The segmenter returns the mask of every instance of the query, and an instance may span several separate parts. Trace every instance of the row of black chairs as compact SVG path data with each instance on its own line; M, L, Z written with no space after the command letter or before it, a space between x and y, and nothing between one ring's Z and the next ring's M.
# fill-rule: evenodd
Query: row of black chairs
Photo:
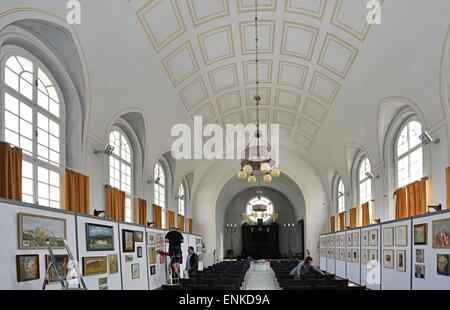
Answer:
M180 279L180 285L172 286L162 286L163 290L205 290L240 290L240 289L245 278L245 275L250 266L250 263L246 261L226 261L209 267L190 275L190 279Z
M297 266L298 261L288 261L272 261L271 266L282 289L289 290L361 290L365 290L366 286L354 286L356 285L349 286L349 280L336 277L334 274L325 273L325 275L314 273L303 275L301 279L296 279L290 275L291 270Z

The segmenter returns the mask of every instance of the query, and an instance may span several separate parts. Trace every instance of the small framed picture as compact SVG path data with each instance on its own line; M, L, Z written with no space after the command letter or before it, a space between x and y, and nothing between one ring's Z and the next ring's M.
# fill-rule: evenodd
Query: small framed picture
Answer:
M437 274L443 276L450 276L450 269L449 265L450 259L450 254L437 254Z
M406 272L406 251L404 250L397 250L397 270L401 272Z
M369 261L369 250L367 249L363 249L361 252L362 258L361 256L361 261L363 265L367 265Z
M137 263L131 265L131 269L132 279L136 279L140 278L140 265Z
M143 242L144 240L144 233L141 231L134 231L134 242Z
M365 230L367 231L362 231L361 234L361 245L364 246L369 246L369 231Z
M427 243L427 230L428 226L427 223L423 223L425 224L419 224L414 226L414 244L417 245L426 245Z
M353 233L352 236L352 245L355 247L359 246L359 233Z
M394 234L392 226L387 228L383 228L383 245L386 246L394 246L394 238L393 234Z
M416 249L416 263L424 263L425 257L425 249Z
M347 238L347 247L351 247L352 245L352 235L348 233L346 234Z
M394 269L394 251L392 250L384 250L383 255L383 264L384 268Z
M369 235L369 245L372 246L378 246L378 229L372 229L374 230L370 230Z
M373 249L369 250L369 261L378 261L378 250L376 249Z
M36 255L16 255L17 281L19 282L24 282L28 281L37 280L40 278L39 255L35 254Z
M425 279L425 265L420 265L416 264L415 267L415 278L421 279Z
M142 251L142 247L138 246L137 249L137 256L138 258L142 258L142 254L143 256Z
M406 246L408 245L407 236L407 230L408 226L406 225L401 225L403 226L399 226L395 227L395 245L398 246Z
M352 252L352 262L354 263L358 263L359 261L358 251L357 249L353 249Z

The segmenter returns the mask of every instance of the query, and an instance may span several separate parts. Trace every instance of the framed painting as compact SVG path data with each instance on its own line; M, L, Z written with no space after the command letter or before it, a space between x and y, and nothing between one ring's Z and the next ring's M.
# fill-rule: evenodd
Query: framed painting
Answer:
M367 265L369 261L369 250L367 249L363 249L361 252L361 261L363 265Z
M359 233L355 232L357 233L352 233L352 245L355 247L359 246Z
M135 237L134 231L128 230L122 230L122 236L123 248L123 252L135 252L135 248L134 235Z
M143 242L144 237L144 233L141 231L134 231L134 242Z
M19 282L23 282L36 280L40 280L40 274L39 255L16 255L17 280Z
M46 242L48 238L63 238L67 240L66 220L65 219L22 213L18 213L19 229L19 249L47 249ZM64 248L63 242L56 241L53 248Z
M151 246L155 246L156 240L155 233L149 232L147 232L147 245Z
M345 247L345 236L346 235L342 234L340 236L340 245L341 247Z
M383 245L386 246L394 246L394 242L393 229L392 227L387 227L389 228L383 228Z
M416 249L416 263L424 263L425 257L425 249Z
M335 245L336 247L340 247L341 246L340 243L340 239L338 235L336 235L335 238Z
M352 260L352 251L349 249L347 249L347 262L351 262Z
M342 261L345 261L344 250L342 247L340 250L339 248L339 254L340 258L338 258Z
M155 275L156 273L156 267L157 266L153 265L151 266L150 267L150 275Z
M114 230L113 226L109 226L89 223L86 223L86 237L87 251L114 251Z
M446 219L440 220L436 220L432 222L433 244L433 248L450 248L450 218Z
M450 254L437 254L437 274L443 276L450 276L450 269L449 265L450 259Z
M426 245L427 243L427 231L428 227L427 223L422 224L414 225L414 244L417 245Z
M348 233L346 234L347 238L346 237L347 241L347 247L351 247L352 245L352 235Z
M395 229L395 245L398 246L406 246L408 245L407 236L408 225L403 225L401 226L396 226Z
M136 279L140 278L140 265L137 263L131 265L131 269L132 279Z
M156 234L156 240L157 250L162 252L165 251L165 242L164 235L162 234ZM198 251L198 243L197 245L197 253L201 253L201 251Z
M125 262L132 262L133 260L133 255L125 255Z
M394 269L394 251L392 250L384 250L383 255L383 264L384 268Z
M362 231L361 234L361 246L369 246L369 231L365 230L367 231Z
M64 277L64 281L66 279L68 271L69 257L68 255L54 255L56 266L57 264L58 271L60 275ZM54 267L49 270L48 279L48 283L51 284L59 282L58 276L56 271L55 269L55 265L53 265ZM50 265L51 261L51 256L49 255L45 255L45 261L46 263L45 265L46 271Z
M98 281L98 285L100 286L107 285L108 283L108 278L106 277L102 277L104 278L99 278Z
M425 265L417 265L416 263L415 268L415 278L421 279L425 279Z
M378 246L378 229L372 229L374 230L370 230L369 235L369 245L372 246Z
M148 261L150 265L155 264L156 264L156 260L157 252L155 247L151 247L149 248L148 249Z
M140 247L137 247L137 256L138 258L142 258L143 254L142 251L142 247L138 246Z
M83 260L83 276L89 276L103 274L107 273L107 258L106 256L103 256L99 257L83 257L82 262Z
M406 250L397 250L396 252L397 260L396 258L397 264L397 271L404 272L406 272Z
M358 251L357 249L353 249L352 252L352 262L354 263L358 263L359 261Z
M340 256L339 249L335 249L335 260L340 260Z
M119 272L118 261L118 255L116 254L111 254L113 255L108 255L109 267L109 274L114 274Z
M372 249L370 250L369 251L369 261L377 261L378 263L378 250L376 249Z

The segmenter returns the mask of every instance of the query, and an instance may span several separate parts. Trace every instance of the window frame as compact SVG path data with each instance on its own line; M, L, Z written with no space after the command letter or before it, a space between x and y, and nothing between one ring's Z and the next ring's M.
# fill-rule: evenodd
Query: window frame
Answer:
M183 182L181 182L179 187L178 190L178 214L184 216L186 215L186 191ZM182 190L182 194L180 196L180 190ZM183 197L183 198L180 197L184 196ZM181 211L182 208L182 213Z
M164 164L160 161L158 161L154 166L153 173L154 171L154 180L156 181L157 177L159 177L155 173L156 167L159 166L161 171L162 171L164 177L164 181L162 185L161 184L161 183L156 184L155 182L153 185L153 198L154 204L155 204L161 207L161 212L162 212L161 216L162 220L162 228L165 229L167 224L166 216L167 202L167 173L165 169ZM164 194L164 206L161 206L160 202L160 198L157 204L156 199L156 192L155 188L158 187L158 188L162 187L162 191ZM158 196L159 198L159 193L160 191L158 189Z
M341 177L338 176L337 180L336 181L336 189L335 187L336 193L336 204L337 214L339 214L346 211L345 201L346 203L345 195L346 197L345 189L345 185ZM342 196L339 196L340 183L341 184L342 184L344 190ZM342 208L343 210L341 212L340 203L340 198L343 198L343 204Z
M369 202L373 200L373 180L369 177L366 175L364 179L360 179L360 174L362 166L365 161L368 161L369 167L369 171L370 173L372 169L372 165L368 156L364 155L360 161L359 160L358 168L356 172L357 173L357 177L358 193L357 191L359 205ZM369 195L370 193L370 198L366 201L363 202L361 199L361 187L365 182L370 182L370 190Z
M33 204L39 205L45 207L51 207L39 204L38 189L39 182L38 177L38 167L40 166L48 170L59 173L59 209L63 209L63 181L66 164L66 103L58 81L47 67L39 58L22 48L17 46L7 46L1 48L0 52L1 56L0 63L0 121L2 125L0 128L0 138L5 142L5 94L8 93L20 102L22 102L32 109L33 118L32 129L33 138L32 143L33 147L32 156L23 152L23 161L30 162L33 166ZM58 166L40 159L37 152L37 118L38 112L59 125L59 164ZM6 84L5 77L5 72L6 62L12 57L22 57L33 63L33 99L30 99ZM42 71L51 82L58 96L59 114L58 118L50 112L41 107L37 102L38 87L36 84L38 76L38 68ZM44 184L51 186L49 182Z
M424 177L425 173L425 149L423 144L421 142L412 148L409 149L410 140L409 133L409 129L407 129L408 149L406 152L399 156L398 153L398 144L402 131L409 126L410 123L414 122L418 122L421 127L421 131L423 132L424 127L422 123L416 116L412 116L405 120L397 132L395 137L394 148L394 180L395 188L399 188L407 185L418 180L423 177ZM407 165L408 173L408 178L406 183L400 186L398 178L399 177L399 173L398 169L400 160L410 156L413 153L421 148L422 151L422 170L421 177L417 179L413 180L411 178L410 171L409 158L408 160L408 167Z
M130 203L131 221L127 222L125 214L125 222L132 223L135 221L134 216L134 158L134 151L131 143L129 138L125 132L117 125L113 125L110 130L108 134L108 145L110 142L110 136L112 132L117 131L122 136L123 136L128 144L130 151L130 163L127 162L122 158L118 156L113 153L108 158L108 182L112 187L111 180L110 170L111 168L111 158L117 159L121 163L125 163L126 165L130 164L130 193L129 195ZM120 170L120 179L121 177L122 171ZM122 190L121 187L117 189ZM118 181L122 184L121 180ZM126 196L128 194L125 192Z

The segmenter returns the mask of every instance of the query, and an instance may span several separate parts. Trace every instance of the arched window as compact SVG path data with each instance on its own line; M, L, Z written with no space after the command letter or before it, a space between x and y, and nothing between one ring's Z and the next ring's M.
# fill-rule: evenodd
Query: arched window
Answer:
M401 187L420 179L423 175L423 149L421 141L419 137L422 133L422 125L417 121L410 121L401 130L396 143L397 187Z
M155 204L161 207L162 211L162 228L166 228L165 203L166 199L166 194L165 190L166 186L166 179L164 170L161 164L157 163L155 166L154 171L154 176L155 180L154 185L154 204Z
M109 159L109 173L110 185L125 192L126 196L125 203L125 222L133 222L132 187L132 170L133 172L132 152L130 144L126 136L118 129L115 129L110 133L109 140L110 145L114 146L114 150Z
M180 184L178 191L178 214L184 216L185 214L185 192L183 184Z
M337 199L338 213L341 213L345 211L345 188L342 179L339 179L338 185L337 188Z
M61 196L60 186L65 164L64 159L64 113L64 105L59 87L50 73L39 61L30 55L25 56L19 52L14 55L10 55L2 61L2 76L1 87L4 105L1 107L3 112L4 124L0 130L5 141L22 149L23 153L22 172L22 201L30 203L36 203L42 206L60 208Z
M274 212L274 208L272 203L268 198L261 196L257 196L250 200L247 204L247 209L246 207L247 215L251 216L252 220L256 223L258 219L262 219L264 221L268 220Z
M372 200L372 181L370 177L371 173L371 165L368 157L365 157L361 162L359 168L358 178L359 192L359 204L363 204L371 200Z

